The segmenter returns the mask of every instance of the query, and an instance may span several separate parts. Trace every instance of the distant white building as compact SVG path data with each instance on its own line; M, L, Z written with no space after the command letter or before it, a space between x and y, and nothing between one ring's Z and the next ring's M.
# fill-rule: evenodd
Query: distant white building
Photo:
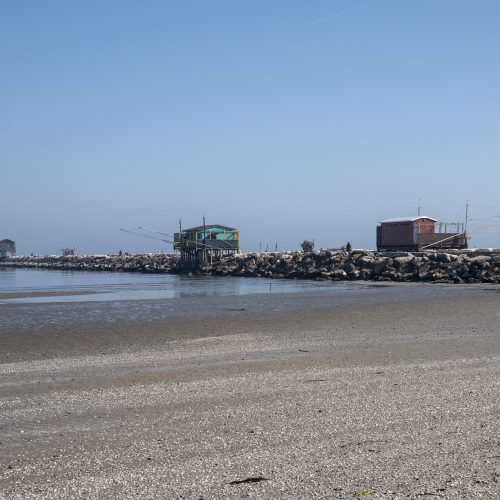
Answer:
M15 242L9 239L5 239L0 241L0 258L4 258L8 256L15 256L16 254L16 246Z

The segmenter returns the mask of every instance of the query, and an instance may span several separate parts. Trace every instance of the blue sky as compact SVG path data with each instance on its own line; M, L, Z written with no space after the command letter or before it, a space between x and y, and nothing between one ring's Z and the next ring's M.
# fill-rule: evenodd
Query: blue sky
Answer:
M260 243L281 249L296 249L302 240L314 238L318 246L335 247L349 241L356 247L374 248L376 222L385 218L416 214L419 198L424 212L441 220L462 220L467 199L472 219L500 213L500 30L500 1L433 0L228 1L49 1L0 2L0 237L17 240L19 253L56 253L69 245L88 253L170 250L168 245L118 231L143 225L171 234L182 216L184 227L201 224L201 219L240 228L243 250L257 250ZM472 246L500 246L499 223L492 232L473 231Z

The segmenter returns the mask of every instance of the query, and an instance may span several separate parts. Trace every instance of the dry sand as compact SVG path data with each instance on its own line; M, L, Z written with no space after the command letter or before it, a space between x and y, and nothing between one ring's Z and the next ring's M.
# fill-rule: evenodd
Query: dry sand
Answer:
M500 294L472 291L461 296L372 304L312 307L310 303L290 311L233 312L225 315L166 320L76 324L57 329L1 328L0 334L0 497L5 498L362 498L500 498Z

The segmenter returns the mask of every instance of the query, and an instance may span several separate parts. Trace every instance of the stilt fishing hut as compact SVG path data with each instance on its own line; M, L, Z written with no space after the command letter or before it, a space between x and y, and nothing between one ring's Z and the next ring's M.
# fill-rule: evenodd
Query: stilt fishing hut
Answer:
M404 217L388 219L380 222L377 228L377 247L378 251L416 251L436 249L462 249L467 248L467 242L466 227L465 223L449 223L439 222L435 219L427 216L418 216L414 217Z
M210 261L215 257L220 257L224 255L233 255L240 252L239 241L239 230L231 227L216 224L212 225L204 225L182 230L178 233L174 233L174 250L179 251L181 256L181 260L188 266L195 266Z

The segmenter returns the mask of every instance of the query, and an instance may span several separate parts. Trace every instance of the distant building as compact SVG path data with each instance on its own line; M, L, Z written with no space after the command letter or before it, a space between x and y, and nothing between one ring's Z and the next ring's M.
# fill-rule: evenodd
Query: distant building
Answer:
M418 251L428 249L460 249L467 248L467 240L464 223L445 223L439 222L435 219L427 216L417 216L415 217L404 217L388 219L380 222L377 228L377 249L380 251Z
M15 242L9 239L5 239L0 241L0 258L5 258L9 256L15 256L16 254L16 246Z

